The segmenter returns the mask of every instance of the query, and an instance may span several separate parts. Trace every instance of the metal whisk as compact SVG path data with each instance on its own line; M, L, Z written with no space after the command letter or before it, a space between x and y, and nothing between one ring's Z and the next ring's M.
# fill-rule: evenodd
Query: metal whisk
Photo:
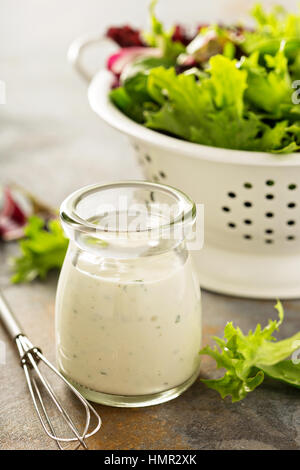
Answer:
M26 336L0 291L0 318L11 337L16 343L21 359L21 365L23 368L28 386L33 402L36 411L42 426L47 435L55 441L60 450L64 450L68 448L69 443L75 443L73 450L78 449L81 445L84 449L88 449L85 440L96 433L101 428L101 418L95 410L89 403L64 377L45 357L39 348L34 346ZM84 429L80 432L58 398L52 387L46 378L41 372L38 365L42 361L51 371L63 381L68 388L78 399L84 408L86 415ZM47 410L43 397L42 397L44 391L49 396L59 413L64 420L74 437L61 437L57 435L52 421ZM96 423L94 428L90 431L91 421L91 413L94 415Z

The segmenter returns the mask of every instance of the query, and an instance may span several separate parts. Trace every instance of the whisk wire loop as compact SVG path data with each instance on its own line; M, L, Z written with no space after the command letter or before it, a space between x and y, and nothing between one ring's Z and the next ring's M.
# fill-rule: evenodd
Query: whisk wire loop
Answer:
M76 443L73 447L75 450L81 447L88 449L87 445L85 441L99 430L102 424L100 416L92 406L76 389L47 359L39 348L33 345L24 333L20 325L0 291L0 319L6 328L7 331L15 342L18 350L29 391L38 417L44 430L48 437L54 440L60 450L64 450L70 447L70 444ZM84 408L85 412L85 422L83 431L79 431L77 427L61 402L47 379L38 367L40 362L44 364L53 372L55 376L62 380L65 385L76 397ZM48 395L74 437L62 437L57 434L52 420L48 412L43 396L42 389ZM95 425L90 431L91 419L91 414L95 419Z
M16 342L21 359L21 362L30 394L39 419L44 430L49 437L55 441L60 450L64 450L68 447L60 445L63 443L67 443L78 442L73 450L78 449L81 445L84 449L88 449L85 439L95 434L101 428L101 418L95 410L87 401L65 378L46 358L42 353L40 349L32 345L28 338L23 334L16 337ZM52 387L41 372L38 366L39 362L43 362L54 374L58 376L79 400L85 409L86 417L83 432L79 433L72 419L62 405ZM57 435L51 419L48 413L38 384L32 373L34 371L42 385L54 404L56 408L64 420L75 437L61 437ZM91 411L97 422L95 428L88 432L91 421Z

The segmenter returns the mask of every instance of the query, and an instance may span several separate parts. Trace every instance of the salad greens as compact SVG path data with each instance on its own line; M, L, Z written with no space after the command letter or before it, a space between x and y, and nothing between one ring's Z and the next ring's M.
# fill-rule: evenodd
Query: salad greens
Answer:
M179 41L174 41L173 38L174 29L173 28L168 31L165 30L162 23L159 21L155 15L155 7L158 0L152 0L150 4L150 12L151 32L144 32L143 36L146 42L149 47L156 47L160 48L162 52L162 56L172 60L175 60L181 53L185 52L185 46Z
M258 132L263 131L264 127L254 113L244 111L243 95L246 88L246 73L237 69L233 62L222 56L218 55L210 59L210 76L202 81L201 88L193 75L184 74L176 75L173 68L168 69L158 68L151 70L148 79L148 90L150 94L160 105L160 109L155 112L149 110L145 111L146 121L146 126L158 130L163 130L189 141L226 148L255 149L259 144L267 149L265 140L257 138ZM168 88L168 96L163 92ZM226 79L226 87L222 86ZM282 140L285 136L282 131Z
M287 14L285 10L282 6L275 6L272 11L268 13L263 10L261 4L256 4L252 10L252 15L256 22L256 27L255 31L245 33L245 38L243 42L243 50L248 54L258 51L260 53L275 54L279 49L282 39L284 39L287 45L286 50L286 55L293 60L298 56L299 58L300 36L300 15L292 14L293 13Z
M225 374L222 378L214 380L201 379L208 387L218 391L223 399L230 394L233 403L244 398L263 382L265 375L269 376L295 386L300 387L300 364L295 364L290 360L286 359L299 348L300 340L300 331L293 336L281 341L277 341L272 335L276 329L277 331L283 320L284 314L281 303L278 301L275 307L279 315L279 320L269 320L268 324L263 330L259 323L254 331L249 330L248 335L244 335L240 328L235 328L231 322L226 325L224 332L224 338L213 337L217 344L214 348L207 346L200 351L200 355L208 355L215 359L218 368L226 368Z
M154 13L155 0L151 5L151 32L143 34L147 45L156 51L155 57L139 57L125 67L120 77L120 85L109 92L111 99L116 106L130 118L147 127L191 142L224 148L279 153L295 152L300 150L300 106L291 99L295 90L294 80L300 79L300 15L286 13L283 8L276 7L271 13L266 13L258 4L252 13L257 23L255 31L238 28L226 28L219 26L202 27L187 46L173 37L174 29L166 32ZM159 48L160 55L156 56Z
M21 251L21 255L12 260L14 274L11 279L12 283L29 282L38 277L44 279L49 271L53 269L61 269L68 245L68 241L65 237L58 219L51 220L45 225L44 220L36 216L31 216L25 229L25 237L19 244Z

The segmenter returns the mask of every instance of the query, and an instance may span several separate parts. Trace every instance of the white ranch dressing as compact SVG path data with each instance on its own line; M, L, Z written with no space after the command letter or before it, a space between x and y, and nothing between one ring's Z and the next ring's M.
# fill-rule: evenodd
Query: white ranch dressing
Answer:
M176 387L189 379L199 368L200 359L201 331L200 291L191 263L190 255L183 259L173 252L126 261L117 261L110 259L103 259L95 263L95 259L82 252L77 254L71 255L64 264L59 281L56 310L57 346L57 358L60 369L68 377L77 383L92 390L110 394L125 395L143 395L156 393Z

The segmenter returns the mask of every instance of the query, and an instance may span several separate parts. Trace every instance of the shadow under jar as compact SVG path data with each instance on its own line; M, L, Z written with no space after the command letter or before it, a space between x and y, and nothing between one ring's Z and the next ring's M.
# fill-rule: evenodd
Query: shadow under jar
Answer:
M91 186L82 189L70 195L61 206L61 220L66 234L70 240L69 246L59 280L56 303L56 328L57 358L59 369L88 400L112 406L137 407L162 403L178 396L194 382L199 372L201 337L201 309L199 285L186 244L186 237L191 234L195 220L195 205L185 194L171 187L153 183L133 181Z

